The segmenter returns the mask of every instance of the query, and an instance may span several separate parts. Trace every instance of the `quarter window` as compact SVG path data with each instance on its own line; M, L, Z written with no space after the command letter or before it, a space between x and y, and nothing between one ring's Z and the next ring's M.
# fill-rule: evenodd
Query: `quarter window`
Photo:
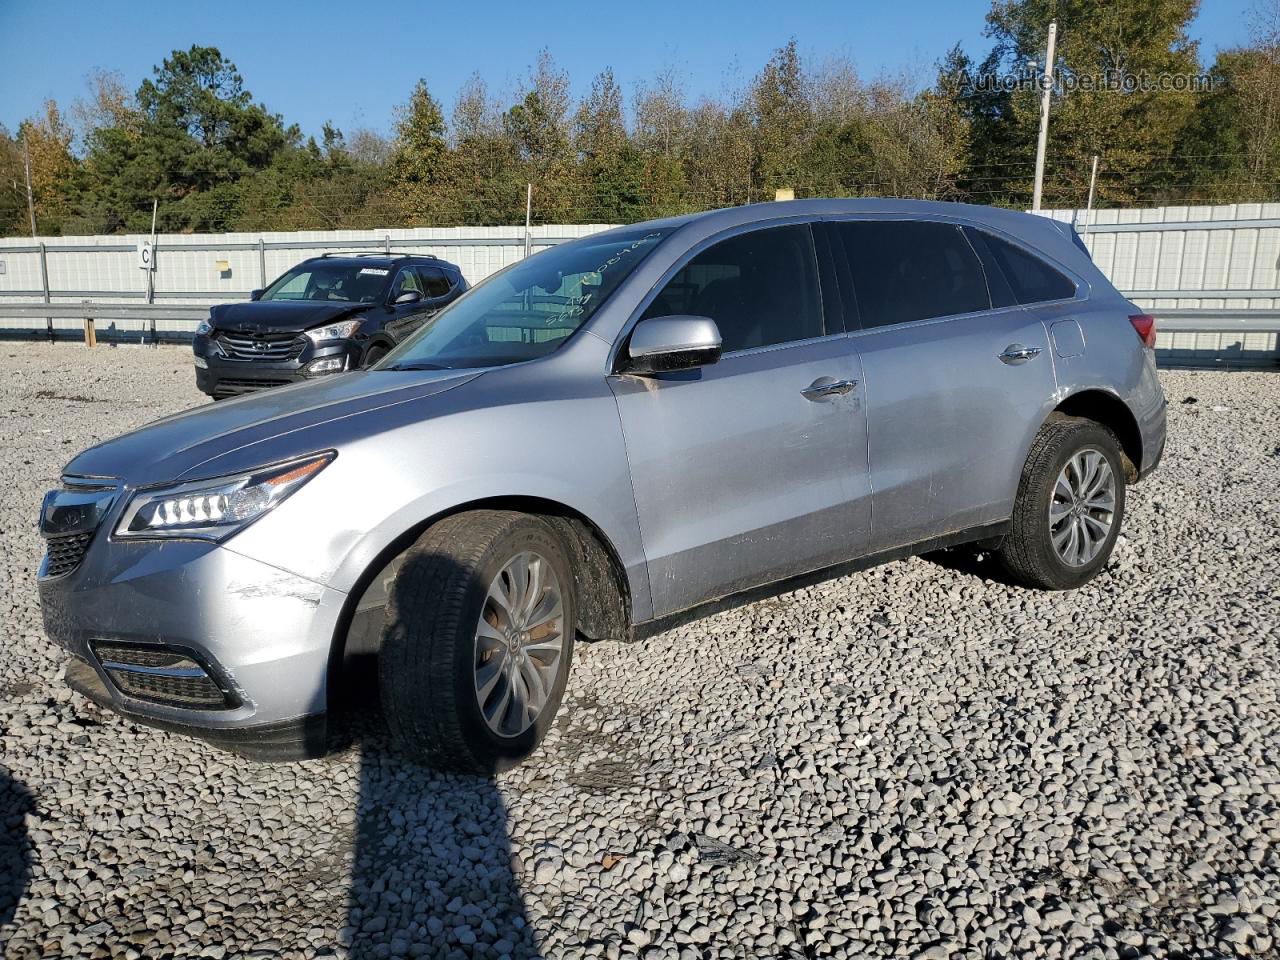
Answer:
M720 329L724 353L823 336L824 329L813 244L809 227L802 224L757 230L731 237L702 251L674 275L644 313L644 318L679 314L711 317Z
M433 299L445 296L450 292L450 282L443 270L436 267L425 266L417 268L425 291L425 296Z
M1064 275L1051 267L1038 257L1021 248L990 234L984 232L982 236L993 258L1009 283L1015 297L1020 304L1030 304L1047 301L1072 298L1076 292L1075 284Z
M991 309L991 303L981 262L957 225L928 221L868 221L841 221L833 225L843 245L852 280L861 326L874 327Z

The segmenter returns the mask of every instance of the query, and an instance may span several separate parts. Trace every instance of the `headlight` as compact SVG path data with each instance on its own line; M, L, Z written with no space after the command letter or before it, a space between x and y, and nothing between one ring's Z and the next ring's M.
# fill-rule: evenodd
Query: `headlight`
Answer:
M138 491L132 498L115 530L115 536L121 538L149 538L172 537L220 540L268 512L319 472L336 454L329 452L322 454L234 476L182 484L168 488Z
M200 321L195 331L195 336L206 336L212 333L213 327L210 319L207 318Z
M315 343L326 341L347 339L354 335L359 326L361 321L357 319L337 322L305 331L305 336Z

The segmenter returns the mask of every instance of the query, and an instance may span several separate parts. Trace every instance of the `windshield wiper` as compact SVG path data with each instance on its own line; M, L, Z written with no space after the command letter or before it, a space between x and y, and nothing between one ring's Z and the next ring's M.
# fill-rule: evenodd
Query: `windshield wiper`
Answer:
M424 362L407 362L384 367L376 368L382 370L405 371L424 370L441 370L450 368L443 365Z

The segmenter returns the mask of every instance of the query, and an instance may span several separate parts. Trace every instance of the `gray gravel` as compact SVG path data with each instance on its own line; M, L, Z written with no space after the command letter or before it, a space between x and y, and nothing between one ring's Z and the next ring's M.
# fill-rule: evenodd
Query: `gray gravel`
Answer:
M1171 439L1163 470L1133 492L1124 536L1108 571L1077 594L1034 593L1000 584L985 565L904 561L713 617L643 643L581 646L562 719L537 759L493 782L433 775L397 762L373 723L353 749L319 761L266 767L103 713L61 686L61 655L42 635L33 581L41 547L33 527L40 495L79 448L200 400L184 351L3 344L0 348L0 518L5 552L0 707L0 790L0 954L9 957L641 956L659 958L745 957L1277 956L1280 925L1280 375L1179 371L1161 375L1171 403Z

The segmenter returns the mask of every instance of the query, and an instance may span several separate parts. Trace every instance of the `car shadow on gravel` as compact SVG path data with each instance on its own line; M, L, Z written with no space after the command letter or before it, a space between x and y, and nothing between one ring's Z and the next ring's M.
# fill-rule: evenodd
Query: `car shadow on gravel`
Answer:
M493 777L442 773L414 763L396 751L378 703L376 669L371 656L347 664L355 682L349 685L337 735L360 751L360 773L346 926L339 937L351 960L380 960L403 957L446 957L537 958L542 956L526 912L519 877L523 867L513 855L505 800ZM427 562L421 555L410 563Z
M3 831L0 835L0 945L3 944L5 928L12 920L27 886L31 873L30 843L26 831L26 815L35 809L34 799L25 786L10 776L4 769L0 767L0 821L3 825Z
M380 960L403 957L490 957L533 958L541 955L526 915L508 833L506 804L495 783L489 778L444 774L416 766L396 753L379 718L364 717L360 737L360 779L346 926L340 937L352 960Z

